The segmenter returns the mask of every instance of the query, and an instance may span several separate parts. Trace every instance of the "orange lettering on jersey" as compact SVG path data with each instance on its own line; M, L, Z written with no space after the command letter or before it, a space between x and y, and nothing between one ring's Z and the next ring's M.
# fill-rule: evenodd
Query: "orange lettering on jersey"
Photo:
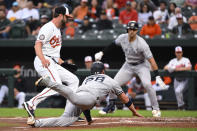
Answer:
M53 36L50 41L49 44L50 42L51 47L55 48L55 47L60 45L60 42L59 37Z

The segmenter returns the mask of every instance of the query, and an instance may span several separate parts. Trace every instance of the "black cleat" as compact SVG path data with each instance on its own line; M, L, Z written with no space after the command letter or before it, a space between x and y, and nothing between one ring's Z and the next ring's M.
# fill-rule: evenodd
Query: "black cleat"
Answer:
M77 122L84 122L86 120L84 119L80 117L79 116Z
M29 106L30 105L26 102L23 103L24 108L27 112L29 117L33 117L34 119L35 116L33 108Z

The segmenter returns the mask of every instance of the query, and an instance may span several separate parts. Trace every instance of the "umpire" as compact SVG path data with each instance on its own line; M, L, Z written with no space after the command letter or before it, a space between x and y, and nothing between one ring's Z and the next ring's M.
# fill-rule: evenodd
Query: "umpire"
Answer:
M105 54L106 55L117 46L121 46L125 54L125 62L119 71L114 78L119 84L121 86L128 82L132 77L134 73L138 75L141 80L144 87L147 91L150 98L153 111L152 110L153 117L160 117L161 115L158 102L156 97L156 93L151 84L150 66L150 64L154 72L154 78L156 75L156 81L162 83L164 83L163 82L160 77L158 71L158 67L153 56L148 44L146 42L143 38L137 35L138 29L138 23L135 21L130 21L127 25L127 33L119 35L118 38L102 51L99 52L95 54L95 60L101 60L103 55ZM108 113L115 104L115 102L111 102L117 98L114 94L110 94L109 96L111 101L109 105L99 112L101 114Z

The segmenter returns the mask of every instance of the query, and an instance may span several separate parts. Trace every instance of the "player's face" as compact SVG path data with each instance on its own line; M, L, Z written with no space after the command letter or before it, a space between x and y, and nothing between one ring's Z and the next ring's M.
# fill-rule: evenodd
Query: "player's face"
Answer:
M183 52L175 52L175 54L178 59L182 58Z
M137 33L138 30L130 29L128 29L129 38L130 37L135 37Z
M66 20L67 22L67 17L64 15L62 15L61 23L61 27L62 29L65 28Z

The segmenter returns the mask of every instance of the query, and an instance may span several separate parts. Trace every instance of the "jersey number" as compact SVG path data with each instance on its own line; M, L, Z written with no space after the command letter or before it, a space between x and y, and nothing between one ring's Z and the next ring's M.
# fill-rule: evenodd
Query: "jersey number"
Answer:
M58 37L54 36L53 36L50 41L51 47L55 48L55 47L60 45L60 41Z
M99 77L91 77L87 79L86 78L85 84L86 84L90 81L94 81L92 80L99 82L103 82L105 78L106 77L97 76Z

